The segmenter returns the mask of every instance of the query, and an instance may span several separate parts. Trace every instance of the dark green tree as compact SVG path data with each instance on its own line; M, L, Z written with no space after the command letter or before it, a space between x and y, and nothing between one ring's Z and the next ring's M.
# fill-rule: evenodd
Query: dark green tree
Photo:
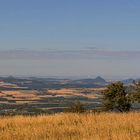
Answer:
M65 112L79 113L82 113L86 111L82 104L81 105L80 101L78 101L72 105L65 110Z
M130 100L131 98L132 102L136 102L140 103L140 81L137 82L136 83L135 81L134 86L131 92L130 93Z
M117 83L113 83L107 86L107 89L102 93L104 94L103 101L103 108L107 111L111 110L112 111L114 110L122 112L126 112L130 110L131 106L131 102L129 98L128 97L128 93L126 92L126 88L124 86L122 82L115 82Z

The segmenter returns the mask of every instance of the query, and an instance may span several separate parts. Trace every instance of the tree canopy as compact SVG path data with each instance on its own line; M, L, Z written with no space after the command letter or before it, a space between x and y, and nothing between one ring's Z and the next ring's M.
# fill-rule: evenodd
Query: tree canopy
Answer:
M128 92L127 94L126 89L122 82L115 82L117 83L113 83L107 86L107 89L102 93L104 94L103 101L103 106L106 111L109 110L114 110L122 112L126 112L130 110L131 106L131 102L128 96Z

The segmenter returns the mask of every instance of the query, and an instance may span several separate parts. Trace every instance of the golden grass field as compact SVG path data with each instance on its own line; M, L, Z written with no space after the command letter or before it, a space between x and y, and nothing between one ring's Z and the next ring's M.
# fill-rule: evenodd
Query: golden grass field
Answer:
M31 117L27 116L3 117L0 118L0 140L140 140L140 113L127 113L122 114L112 113L90 114L67 114L63 113L65 114L60 114L44 116L35 116Z

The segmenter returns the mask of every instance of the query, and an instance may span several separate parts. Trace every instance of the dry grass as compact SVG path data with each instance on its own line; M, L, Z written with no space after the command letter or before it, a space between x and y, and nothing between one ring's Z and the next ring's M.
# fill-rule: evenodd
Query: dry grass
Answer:
M139 140L140 138L140 113L119 114L111 113L106 113L102 114L60 114L47 116L27 117L22 116L10 117L6 117L0 118L0 140Z

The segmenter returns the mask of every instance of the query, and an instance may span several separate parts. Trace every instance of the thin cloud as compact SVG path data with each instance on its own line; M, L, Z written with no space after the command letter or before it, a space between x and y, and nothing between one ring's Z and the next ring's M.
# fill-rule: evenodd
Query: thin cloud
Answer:
M84 48L82 49L44 49L40 50L22 49L4 50L0 50L0 59L112 59L125 59L140 58L140 51L124 51L106 50L94 48Z

